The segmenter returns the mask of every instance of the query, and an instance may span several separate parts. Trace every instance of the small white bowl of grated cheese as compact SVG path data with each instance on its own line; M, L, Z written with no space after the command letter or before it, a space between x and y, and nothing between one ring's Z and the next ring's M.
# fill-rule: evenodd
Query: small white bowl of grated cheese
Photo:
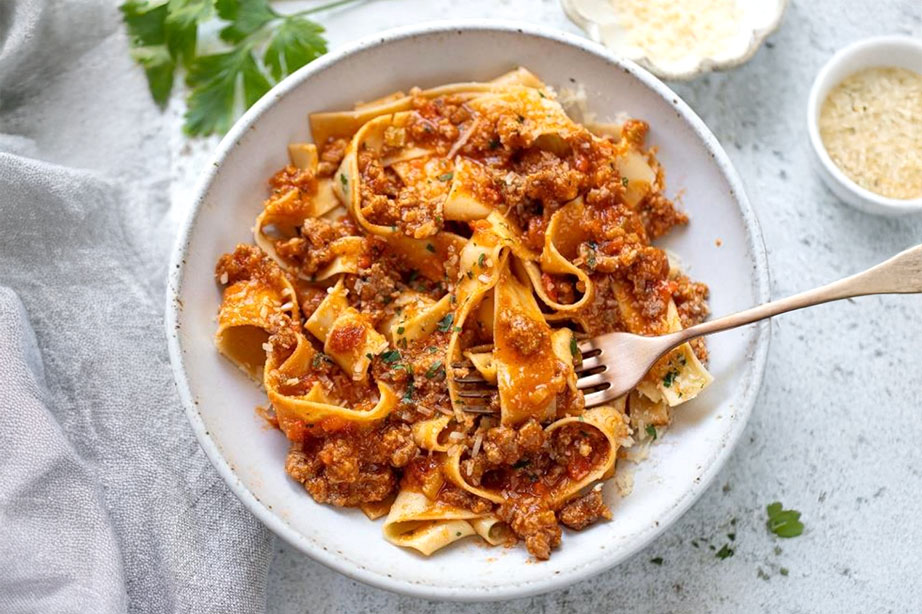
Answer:
M605 45L619 56L632 60L663 79L690 79L710 71L729 68L742 64L753 56L767 36L779 26L788 0L642 0L560 0L567 16L593 39Z
M843 201L868 213L898 215L922 211L922 41L906 36L884 36L862 40L839 51L829 60L816 77L808 100L807 117L809 134L819 173L830 190Z

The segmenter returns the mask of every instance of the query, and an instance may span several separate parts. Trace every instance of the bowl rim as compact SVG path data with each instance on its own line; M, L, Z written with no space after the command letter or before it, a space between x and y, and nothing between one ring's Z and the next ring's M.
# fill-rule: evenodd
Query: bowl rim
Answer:
M771 21L763 27L750 30L749 42L744 52L736 56L719 61L709 56L700 56L694 67L684 71L674 71L663 68L656 59L647 54L639 54L630 59L660 78L670 80L687 81L711 72L728 70L742 65L750 60L761 47L765 40L779 28L790 0L776 0L776 12ZM560 0L564 12L571 21L586 32L594 41L600 38L597 23L587 19L573 6L573 0Z
M378 588L421 598L473 602L498 601L541 594L568 586L611 568L642 550L686 512L708 488L733 452L749 420L763 379L770 342L770 325L768 321L758 324L748 376L741 384L742 391L734 408L734 423L710 465L706 467L677 503L625 548L611 551L612 555L582 565L573 571L526 583L511 583L488 591L445 584L422 584L384 575L356 566L324 548L318 548L264 505L236 474L212 438L197 408L185 370L181 337L181 297L185 267L192 231L208 190L222 163L259 118L281 98L318 72L349 56L379 44L425 35L454 32L477 31L518 34L565 44L595 56L628 73L665 100L670 102L715 160L728 183L743 220L753 261L753 287L760 303L770 299L770 285L767 253L758 219L745 193L742 182L723 148L701 119L680 97L653 75L631 61L614 57L607 49L588 39L543 26L493 19L466 19L430 21L391 29L366 36L329 53L300 69L276 85L247 111L223 138L203 170L193 190L192 204L179 228L169 263L164 321L172 370L180 400L198 441L218 473L248 510L276 535L313 559L350 578Z
M820 106L832 88L840 82L830 83L832 72L870 51L883 46L904 46L922 54L922 41L907 35L883 35L864 38L854 42L837 51L827 60L814 79L807 102L807 125L810 142L816 156L829 178L854 198L867 203L870 208L882 212L904 214L922 211L922 197L911 199L897 199L884 196L871 191L859 185L844 173L832 160L821 138L818 125ZM819 94L825 89L822 101ZM850 75L858 71L854 70L845 75Z

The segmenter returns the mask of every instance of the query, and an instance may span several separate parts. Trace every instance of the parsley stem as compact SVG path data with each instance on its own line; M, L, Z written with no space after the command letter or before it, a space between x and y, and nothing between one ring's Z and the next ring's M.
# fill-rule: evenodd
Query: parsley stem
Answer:
M343 5L360 1L366 1L364 0L335 0L335 1L294 13L290 16L302 16L325 11L333 9Z

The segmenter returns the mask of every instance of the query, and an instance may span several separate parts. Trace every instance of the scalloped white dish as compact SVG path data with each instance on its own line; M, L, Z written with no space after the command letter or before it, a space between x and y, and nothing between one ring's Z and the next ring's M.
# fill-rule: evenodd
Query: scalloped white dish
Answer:
M709 0L700 0L702 7L693 7L677 2L666 2L674 15L659 14L654 2L644 2L642 10L629 13L629 7L637 5L638 0L561 0L562 7L570 19L587 33L590 38L603 44L618 56L634 61L659 77L665 79L686 80L712 71L734 67L750 60L767 36L779 26L788 0ZM644 38L643 27L650 27L649 38ZM705 26L712 26L710 31L703 30Z
M690 275L711 285L711 308L716 315L736 311L769 299L767 262L758 223L726 154L701 119L667 87L635 64L615 59L601 47L582 38L533 27L478 21L425 24L376 35L319 59L284 80L250 109L223 140L197 186L193 207L177 239L168 281L166 327L175 379L193 430L215 467L244 505L275 533L316 560L352 578L393 591L427 598L478 601L523 597L563 587L614 566L647 545L691 506L722 468L745 427L761 383L769 342L768 324L727 332L709 340L714 385L675 413L674 423L635 471L633 493L621 499L610 482L603 491L615 518L579 532L566 531L562 545L547 562L532 562L524 548L488 548L466 539L427 558L384 541L380 522L371 522L359 511L319 505L283 470L288 444L281 432L269 429L253 408L266 403L265 394L214 349L215 316L222 296L213 276L216 259L236 243L253 240L248 232L267 195L266 178L288 163L287 143L310 140L307 113L346 107L399 89L490 78L523 64L557 89L582 84L589 108L602 120L623 112L651 123L648 140L666 170L668 194L685 193L680 202L693 220L687 228L674 233L662 245L680 255Z

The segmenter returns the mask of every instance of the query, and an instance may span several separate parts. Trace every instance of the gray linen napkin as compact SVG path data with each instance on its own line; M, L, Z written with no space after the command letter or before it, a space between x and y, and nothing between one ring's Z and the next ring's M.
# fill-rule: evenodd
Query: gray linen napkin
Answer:
M173 228L169 195L169 144L165 121L149 101L141 73L131 64L115 1L44 2L3 0L0 5L0 287L0 348L0 610L4 612L263 612L271 536L233 497L201 451L185 419L171 378L162 317L166 263Z

